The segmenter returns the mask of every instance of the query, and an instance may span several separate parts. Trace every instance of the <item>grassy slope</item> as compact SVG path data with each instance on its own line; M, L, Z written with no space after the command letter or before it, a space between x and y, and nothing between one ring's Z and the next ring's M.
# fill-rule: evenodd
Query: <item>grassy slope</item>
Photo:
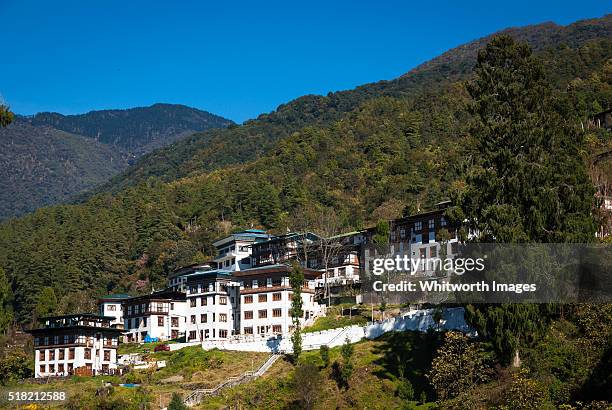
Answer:
M348 390L340 389L332 377L332 366L323 369L318 351L305 352L300 360L307 362L311 362L319 366L323 382L315 406L316 410L334 408L340 409L359 408L380 409L401 408L405 403L396 394L398 383L398 372L397 367L398 359L408 363L408 376L414 387L417 398L424 390L430 399L434 397L423 376L427 371L438 342L438 335L407 332L388 334L378 340L361 342L354 345L355 351L353 360L355 367ZM280 409L298 405L294 391L292 378L294 371L294 366L285 360L277 362L269 372L259 380L224 391L219 397L212 397L203 402L200 408L209 409L219 409L228 406L247 408ZM340 348L334 348L330 350L331 364L336 360L341 361ZM429 408L433 403L429 404L415 408Z

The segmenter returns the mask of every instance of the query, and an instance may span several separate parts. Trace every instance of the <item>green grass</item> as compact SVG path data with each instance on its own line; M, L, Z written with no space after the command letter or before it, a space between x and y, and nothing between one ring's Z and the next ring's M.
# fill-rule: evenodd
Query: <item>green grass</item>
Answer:
M349 315L349 310L355 305L341 305L328 308L327 315L316 319L313 325L303 328L304 333L320 331L353 325L366 325L371 318L371 312L366 308L358 307L352 310L351 315Z
M172 341L159 342L155 342L143 344L135 343L123 343L119 344L117 354L147 353L152 353L155 347L159 345L177 343L177 341L171 340Z
M413 332L402 333L390 333L374 341L364 341L354 344L354 370L348 389L340 388L333 377L332 365L324 368L318 351L305 351L300 358L300 362L309 362L315 364L319 369L322 380L319 393L315 403L315 409L349 409L353 408L368 409L436 409L435 403L406 402L397 396L397 389L400 383L398 367L398 359L406 364L406 378L413 384L417 399L424 390L429 399L434 398L424 377L429 368L431 355L435 352L439 338L439 334L424 334ZM225 390L217 397L207 398L199 408L214 409L228 407L267 409L300 408L293 380L295 366L287 360L279 360L263 377L250 383ZM340 347L330 348L330 363L342 362Z

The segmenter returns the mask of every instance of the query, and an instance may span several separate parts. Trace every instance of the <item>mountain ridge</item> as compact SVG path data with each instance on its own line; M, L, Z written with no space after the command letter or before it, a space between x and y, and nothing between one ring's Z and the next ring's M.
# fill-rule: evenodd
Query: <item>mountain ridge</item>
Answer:
M128 167L135 159L153 150L202 130L234 124L231 120L183 105L157 103L147 107L136 107L129 109L97 110L82 114L70 115L48 112L28 116L16 115L13 124L0 130L0 189L4 194L0 201L0 220L25 214L40 207L68 201L79 193L92 189Z

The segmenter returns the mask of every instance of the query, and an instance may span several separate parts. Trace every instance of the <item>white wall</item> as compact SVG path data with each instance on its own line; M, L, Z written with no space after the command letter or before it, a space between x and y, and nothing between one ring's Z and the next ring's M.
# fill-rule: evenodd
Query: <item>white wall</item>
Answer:
M348 337L351 343L357 342L364 338L374 339L387 332L394 331L417 331L424 332L431 328L437 330L437 325L433 319L434 309L416 310L408 313L402 317L391 318L381 322L372 323L365 326L351 326L318 332L302 333L302 350L316 350L322 345L327 345L331 347L342 345ZM230 350L265 352L292 352L292 346L290 336L274 337L254 335L250 337L242 335L227 341L206 341L201 344L204 350L216 348ZM440 324L440 329L449 330L456 330L468 333L474 333L464 320L464 308L451 308L444 311L443 318Z

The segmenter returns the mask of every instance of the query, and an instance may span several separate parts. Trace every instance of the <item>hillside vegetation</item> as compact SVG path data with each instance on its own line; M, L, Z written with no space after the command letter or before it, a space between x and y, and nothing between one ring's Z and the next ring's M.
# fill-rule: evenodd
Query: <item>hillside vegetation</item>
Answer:
M612 14L601 18L581 21L565 26L547 23L505 30L459 46L413 69L404 75L396 79L363 85L352 90L330 93L325 96L308 95L279 106L276 111L246 122L243 126L197 134L178 143L145 156L139 162L98 191L115 191L145 181L150 177L157 177L167 181L255 159L273 148L277 141L306 126L328 126L357 108L365 101L375 97L388 96L403 98L414 98L420 95L443 90L453 83L463 81L470 76L476 60L477 52L497 34L508 33L518 40L528 42L537 53L548 54L546 67L551 79L557 86L564 87L569 80L585 74L585 65L593 64L591 51L585 50L583 55L574 60L557 58L561 53L569 54L593 40L612 38Z
M3 194L0 200L0 220L25 214L40 207L68 201L76 194L99 185L125 169L139 157L152 150L174 142L183 137L212 128L229 126L232 122L207 112L180 105L156 104L150 107L119 110L93 111L86 114L65 116L57 113L40 113L31 117L16 116L12 124L5 128L0 128L0 190Z

